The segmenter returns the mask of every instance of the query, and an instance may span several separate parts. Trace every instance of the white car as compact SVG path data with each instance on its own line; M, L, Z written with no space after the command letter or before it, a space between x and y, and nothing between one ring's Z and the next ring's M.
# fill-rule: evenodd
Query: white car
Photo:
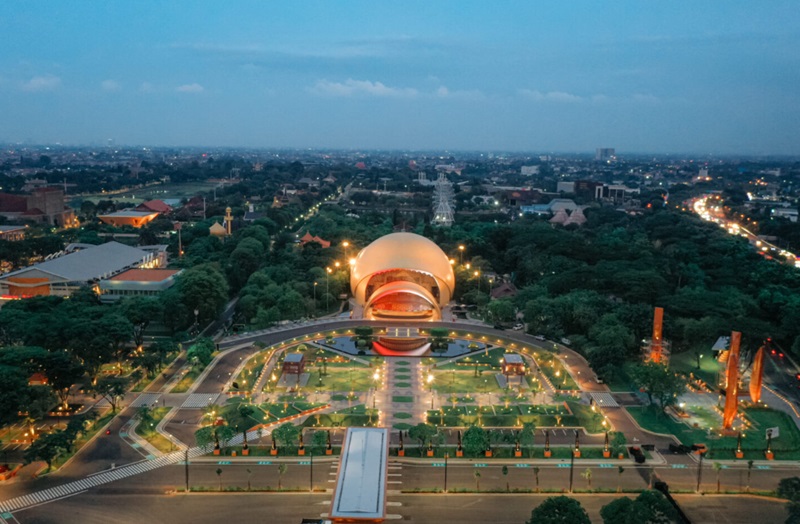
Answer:
M513 330L522 330L524 327L524 325L520 323L518 323L513 326Z

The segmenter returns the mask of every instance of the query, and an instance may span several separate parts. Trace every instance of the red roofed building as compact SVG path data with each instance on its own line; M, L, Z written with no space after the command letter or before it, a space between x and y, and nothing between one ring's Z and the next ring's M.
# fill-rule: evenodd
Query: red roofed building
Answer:
M317 236L312 236L308 231L300 240L301 246L305 246L308 242L315 242L321 245L322 248L330 248L331 242L323 239Z
M168 213L172 211L172 207L167 204L161 200L151 200L142 203L134 209L138 211L149 211L156 212L162 214Z

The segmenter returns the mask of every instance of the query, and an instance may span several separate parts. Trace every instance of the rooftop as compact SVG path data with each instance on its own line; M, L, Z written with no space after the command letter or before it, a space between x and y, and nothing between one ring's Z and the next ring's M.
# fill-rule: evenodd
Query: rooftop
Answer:
M180 270L166 269L129 269L111 278L110 280L117 281L151 282L160 282L180 273Z
M103 244L83 249L12 272L2 276L3 280L34 270L41 271L59 277L68 282L77 281L84 282L99 278L142 262L151 253L113 241Z
M119 217L132 218L147 217L158 213L154 211L138 211L130 209L125 210L117 211L116 212L102 215L98 215L99 218L110 217Z
M330 515L333 519L385 519L386 472L388 457L388 428L360 428L350 427L347 431L342 453L338 477Z

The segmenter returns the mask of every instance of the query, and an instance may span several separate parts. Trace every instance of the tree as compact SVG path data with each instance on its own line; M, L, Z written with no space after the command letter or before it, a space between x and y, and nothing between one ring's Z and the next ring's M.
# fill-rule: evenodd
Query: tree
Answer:
M535 442L535 431L536 425L532 422L525 422L520 432L518 437L521 445L528 450L528 455L531 459L533 455L533 449Z
M549 497L533 510L532 509L531 517L527 524L592 524L586 511L576 499L564 496L558 496L556 497Z
M718 462L714 462L713 464L713 468L716 474L717 493L721 492L721 486L720 475L722 468L723 470L723 466L722 464Z
M187 351L186 358L193 365L203 368L209 364L213 359L212 355L216 348L214 341L206 336L197 340Z
M624 474L625 469L623 466L618 466L618 482L617 493L621 493L621 479L623 472Z
M800 500L800 477L788 477L780 480L777 490L778 497L790 500Z
M623 432L615 431L617 432L613 432L613 436L611 440L611 447L613 450L614 454L624 453L627 442L627 440Z
M66 450L65 443L63 437L63 430L57 430L53 432L44 434L32 442L24 454L25 463L30 463L36 460L42 460L46 462L48 472L51 469L53 460L62 452Z
M409 429L408 432L409 437L416 439L419 443L420 456L423 456L424 448L426 442L431 442L438 432L436 428L432 425L423 423L420 423Z
M132 325L132 338L134 343L137 348L142 346L144 341L144 333L152 321L157 320L163 315L164 310L162 302L156 298L137 296L123 299L119 306L122 313Z
M256 408L254 405L242 402L237 402L225 407L222 415L228 425L243 434L243 447L247 449L247 430L255 424L256 420L254 416L256 412Z
M752 469L754 464L754 460L748 460L747 465L747 479L746 492L750 492L750 484Z
M201 448L206 449L212 444L216 442L216 438L213 426L205 426L195 431L195 439L197 446Z
M483 429L477 426L470 426L464 434L462 441L462 445L465 452L470 456L477 456L485 451L489 445L488 437Z
M540 469L538 466L534 466L533 469L535 480L536 492L539 493L539 477Z
M279 476L278 487L279 492L282 488L282 478L283 474L285 474L288 468L287 465L282 463L278 467Z
M677 402L677 398L686 390L686 383L681 377L670 371L664 365L652 362L648 362L632 367L631 374L633 379L637 386L643 390L648 396L648 400L652 405L654 398L660 407L662 412Z
M510 490L509 482L508 482L507 478L509 471L508 466L504 465L501 470L501 471L503 475L506 480L506 491L509 492Z
M19 417L18 413L27 405L30 397L30 392L27 380L27 374L23 369L0 364L0 383L2 386L0 389L0 426L16 421Z
M503 299L499 299L490 302L487 307L494 321L499 322L510 322L514 320L515 316L515 309L513 303L509 300Z
M473 472L473 476L476 482L476 491L480 492L480 482L481 474L479 470L474 468Z
M300 431L295 425L290 422L286 422L272 431L272 437L276 444L277 445L281 445L287 447L298 440L298 438Z
M604 524L667 524L675 522L677 515L676 510L661 492L650 490L645 490L636 499L632 500L626 497L617 499L602 507L600 513Z
M41 362L44 372L48 379L48 383L58 397L63 408L68 410L68 401L71 391L72 386L84 375L84 369L78 361L68 353L64 351L48 352Z
M216 265L208 263L196 266L186 270L178 276L175 287L180 296L180 301L190 311L198 310L198 322L205 323L214 320L221 312L228 298L228 286L224 276Z
M221 478L222 470L221 468L217 468L216 471L215 471L218 477L218 491L221 491Z
M155 419L153 412L151 408L145 405L140 407L136 412L135 417L139 422L146 432L152 432Z
M586 468L584 472L581 473L582 478L584 478L587 482L588 488L591 492L592 486L592 472L591 468Z
M103 376L91 388L94 394L99 395L108 401L112 408L112 413L115 413L121 399L127 391L130 382L128 378L117 376Z

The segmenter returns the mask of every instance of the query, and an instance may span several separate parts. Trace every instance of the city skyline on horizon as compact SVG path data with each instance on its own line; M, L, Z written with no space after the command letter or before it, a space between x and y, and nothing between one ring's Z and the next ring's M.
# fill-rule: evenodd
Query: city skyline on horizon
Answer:
M480 2L383 4L307 2L278 6L239 1L235 7L177 2L166 5L80 2L69 4L17 2L0 21L6 52L0 60L0 141L9 143L87 145L104 144L109 138L122 146L419 151L480 151L590 154L598 147L612 147L627 155L790 156L800 155L800 103L796 91L800 76L795 50L800 48L799 15L792 2L769 3L755 10L746 2L698 6L688 2L642 6L631 1L606 6L583 2L566 6L510 2L500 11Z

